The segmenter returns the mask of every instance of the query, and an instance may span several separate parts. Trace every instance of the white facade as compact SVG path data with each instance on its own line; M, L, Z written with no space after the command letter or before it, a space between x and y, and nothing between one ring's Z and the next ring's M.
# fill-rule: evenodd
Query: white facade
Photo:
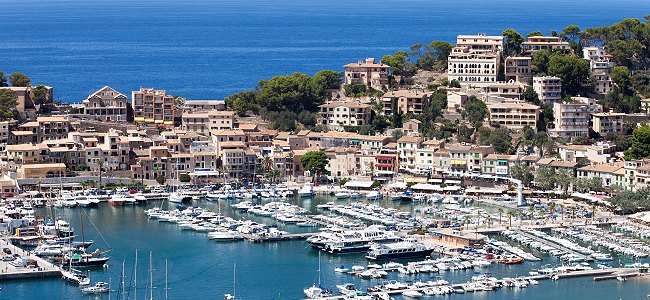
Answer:
M498 72L500 63L500 54L497 52L474 52L468 47L454 47L448 59L448 81L457 80L462 85L478 86L479 87L488 85L497 81Z
M537 93L539 100L546 104L550 104L557 101L561 99L561 92L562 90L561 79L557 77L544 76L542 77L533 77L533 90Z

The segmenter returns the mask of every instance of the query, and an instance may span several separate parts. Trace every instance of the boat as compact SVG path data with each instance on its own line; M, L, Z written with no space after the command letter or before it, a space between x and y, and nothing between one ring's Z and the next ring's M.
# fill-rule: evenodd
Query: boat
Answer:
M83 207L88 207L91 205L91 201L86 198L88 197L84 196L78 196L74 198L78 206Z
M617 276L616 279L620 282L624 282L628 280L624 277L622 276Z
M602 261L611 261L615 259L609 254L605 253L600 253L596 252L591 255L595 260Z
M398 201L401 200L402 196L403 193L394 193L390 196L390 200L394 201Z
M107 283L103 282L97 282L96 284L91 287L86 287L81 289L81 292L85 294L98 294L107 292L111 289L110 288Z
M62 276L64 280L82 286L86 286L90 284L90 278L83 272L72 268L68 268L66 269L62 268L61 271Z
M366 199L369 200L380 200L384 197L383 196L379 191L371 191L366 195Z
M348 283L349 284L337 285L336 286L340 293L344 295L347 296L356 296L357 294L357 290L354 284Z
M415 290L409 290L411 291L406 291L402 292L402 295L406 297L413 298L419 298L423 296L423 294Z
M121 194L115 194L113 195L112 195L110 200L108 201L110 205L120 206L125 204L126 203L126 199L125 195Z
M313 222L306 221L304 222L299 222L295 224L299 227L316 227L319 225Z
M343 265L341 265L341 266L334 269L335 272L340 273L346 273L350 270Z
M352 192L351 194L350 192L350 197L353 199L357 199L362 197L362 194L358 192Z
M209 239L220 241L232 241L243 240L244 238L242 235L235 231L213 231L215 232L210 232L208 235Z
M301 198L305 198L312 197L315 195L313 187L313 184L309 183L305 183L302 188L298 191L298 193Z
M516 264L521 263L525 260L523 258L519 257L509 257L500 261L500 263L505 264Z
M178 203L182 203L184 198L180 193L176 192L173 192L169 194L169 202Z
M319 263L317 273L318 271L318 285L315 284L308 288L305 288L303 291L305 295L308 299L318 299L331 296L332 294L331 290L323 289L321 286L321 270L320 251L319 254Z
M341 200L350 198L350 193L346 192L337 192L339 193L335 193L334 197L335 196L337 200Z
M104 266L109 259L108 257L99 256L100 252L96 251L93 253L87 253L83 251L80 251L71 255L68 259L71 266L80 267L93 267Z
M418 242L412 241L400 241L402 242L388 243L383 244L375 243L372 244L366 258L373 260L387 259L392 258L406 258L425 257L430 255L433 250Z

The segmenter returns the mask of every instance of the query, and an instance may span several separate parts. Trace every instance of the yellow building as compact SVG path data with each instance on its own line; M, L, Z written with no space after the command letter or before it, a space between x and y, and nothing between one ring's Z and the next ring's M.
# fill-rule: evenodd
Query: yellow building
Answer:
M66 165L62 163L51 163L47 164L37 164L23 165L19 168L18 173L18 179L43 178L52 178L57 177L64 176L66 167Z

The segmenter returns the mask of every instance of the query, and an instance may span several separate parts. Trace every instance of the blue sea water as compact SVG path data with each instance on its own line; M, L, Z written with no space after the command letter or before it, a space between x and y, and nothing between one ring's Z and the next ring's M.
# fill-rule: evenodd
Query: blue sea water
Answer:
M0 69L7 73L18 71L28 74L35 84L45 84L55 87L55 97L66 102L78 102L106 84L128 95L130 91L142 87L155 87L191 99L220 99L232 93L253 88L259 80L294 72L312 73L324 69L341 70L344 64L368 57L379 57L405 49L417 42L429 42L437 39L454 42L456 34L472 34L478 32L497 34L510 26L524 34L537 29L546 33L573 24L583 27L608 25L629 17L639 18L650 12L650 2L643 0L550 0L544 1L522 0L470 0L448 1L422 0L379 1L361 0L112 0L1 0L0 5Z
M95 242L91 249L111 249L108 269L94 269L91 273L91 281L111 281L113 290L110 299L119 299L122 260L125 262L125 285L128 299L149 299L148 285L149 253L153 256L153 295L156 300L165 299L165 259L168 265L168 299L221 299L225 293L232 293L234 284L233 269L236 263L236 287L238 299L252 300L263 299L303 299L302 289L317 282L318 251L314 250L304 241L289 241L251 244L247 242L221 243L206 239L206 234L180 230L176 225L148 219L141 211L146 207L114 207L104 203L98 208L84 209L81 213L79 208L67 209L46 208L38 210L37 215L42 218L55 214L71 222L77 233L81 234L80 214L84 217L84 238ZM589 277L555 281L545 280L538 285L523 289L503 289L493 292L481 292L449 296L450 299L504 299L508 300L529 299L535 300L554 299L643 299L650 291L647 279L631 279L624 283L613 281L595 282ZM41 280L7 281L0 283L0 300L29 299L109 299L109 295L90 296L81 294L77 287L56 278ZM368 281L332 271L338 266L367 265L368 261L361 254L333 255L323 253L321 257L322 281L324 286L332 288L337 284L352 283L363 289L383 282L379 280ZM238 218L249 219L271 225L275 224L290 232L298 232L311 229L299 228L294 225L283 225L270 218L258 217L230 209L225 201L219 207L215 202L199 201L194 204ZM543 262L525 262L520 265L494 265L487 269L497 277L525 276L532 268L540 268L546 264L559 265L557 258L545 257ZM469 281L474 270L443 272L430 276L443 276L448 282L457 283ZM314 199L292 199L293 203L317 213L316 205L334 199L318 197ZM391 273L388 278L402 281L429 280L429 275L405 276ZM138 249L137 288L137 298L133 287L135 250ZM397 207L402 210L414 212L415 206L385 202L381 205ZM160 202L149 203L147 207L160 206Z

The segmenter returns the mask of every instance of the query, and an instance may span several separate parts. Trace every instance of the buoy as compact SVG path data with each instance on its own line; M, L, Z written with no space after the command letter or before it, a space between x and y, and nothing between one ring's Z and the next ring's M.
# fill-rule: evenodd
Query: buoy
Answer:
M104 269L108 269L109 265L108 267L108 264L104 264L103 267Z

